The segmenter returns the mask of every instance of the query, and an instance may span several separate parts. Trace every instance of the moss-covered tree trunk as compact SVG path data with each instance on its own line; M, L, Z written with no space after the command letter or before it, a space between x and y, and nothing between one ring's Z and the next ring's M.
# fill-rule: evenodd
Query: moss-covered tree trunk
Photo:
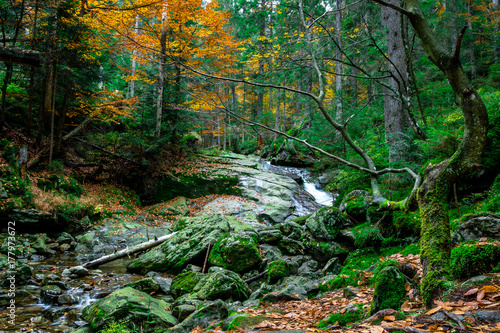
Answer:
M462 39L466 29L462 29L453 55L437 39L422 12L419 6L418 0L406 0L404 13L409 19L426 53L430 59L446 76L455 94L456 100L462 109L464 120L464 133L460 146L451 158L436 165L429 164L424 175L424 180L417 193L417 198L422 217L421 246L421 260L424 272L424 276L421 286L422 298L428 307L432 301L441 292L444 282L450 279L450 253L451 249L450 226L447 205L448 193L453 184L479 167L482 152L486 142L488 125L488 117L486 108L478 93L474 90L462 68L459 55Z

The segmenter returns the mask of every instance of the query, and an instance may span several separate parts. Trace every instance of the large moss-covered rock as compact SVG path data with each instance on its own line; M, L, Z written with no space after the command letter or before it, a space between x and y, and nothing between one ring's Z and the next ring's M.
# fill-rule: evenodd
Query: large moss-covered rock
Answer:
M338 208L334 207L324 207L312 215L307 219L306 226L309 231L313 237L328 240L334 240L339 234L341 230L349 228L353 226L352 222L351 222L342 214Z
M451 265L450 265L452 273L455 278L467 278L490 272L492 268L498 265L500 261L500 249L498 246L491 244L478 245L474 244L466 244L464 245L453 248L451 252Z
M317 242L310 238L304 238L303 242L306 252L312 256L316 260L321 262L325 262L333 258L340 258L342 263L348 255L348 251L338 244L338 243L330 241L331 242Z
M288 263L284 260L278 260L270 263L268 267L267 283L269 284L273 284L277 282L281 279L288 276L290 273L290 268Z
M239 221L235 217L216 215L214 216L206 216L191 218L183 218L176 222L173 227L178 232L160 246L153 249L131 262L127 267L128 271L144 274L150 271L165 272L176 274L180 273L188 264L203 266L205 257L209 244L214 244L224 235L231 230L236 231L246 231L255 233L252 227Z
M84 308L82 314L82 318L87 321L94 332L98 331L114 321L123 321L128 328L135 329L142 327L143 332L154 332L160 330L165 330L172 327L178 323L177 319L167 310L168 304L163 301L156 299L145 293L128 287L115 291L110 295Z
M257 244L253 238L245 234L231 232L225 235L216 242L210 253L209 260L210 264L228 269L235 272L244 272L259 264L262 260L257 247Z
M188 271L178 275L174 278L170 287L170 291L173 297L177 298L185 294L191 293L196 285L204 276L204 274L197 272L192 271Z
M370 199L368 191L362 190L354 190L347 194L343 199L339 207L340 211L346 214L354 222L358 224L363 223L367 221L367 213L370 203Z
M249 314L245 313L236 313L227 318L223 324L222 327L223 330L238 330L236 329L250 330L257 325L262 322L271 319L263 316L253 316Z
M239 300L241 301L246 300L251 293L251 291L248 286L237 273L224 269L216 267L212 267L209 271L209 274L205 275L196 285L190 297L196 299L206 300L227 299Z
M378 272L374 279L374 292L369 314L373 314L380 310L389 309L399 310L406 298L406 292L405 288L406 280L405 276L401 273L397 267L393 266L389 266Z
M227 318L228 314L227 305L221 300L219 299L214 301L207 304L203 304L199 309L191 314L184 320L178 325L173 328L169 333L182 333L189 332L196 327L207 328L211 326L211 323L218 323ZM210 328L215 328L218 324L217 325Z

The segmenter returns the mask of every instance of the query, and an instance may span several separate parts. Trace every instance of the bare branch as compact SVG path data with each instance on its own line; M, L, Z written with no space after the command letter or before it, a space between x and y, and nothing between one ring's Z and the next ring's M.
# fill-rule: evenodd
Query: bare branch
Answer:
M456 61L459 60L460 50L461 52L461 46L463 39L463 38L468 27L466 24L461 30L457 42L454 55L454 58Z

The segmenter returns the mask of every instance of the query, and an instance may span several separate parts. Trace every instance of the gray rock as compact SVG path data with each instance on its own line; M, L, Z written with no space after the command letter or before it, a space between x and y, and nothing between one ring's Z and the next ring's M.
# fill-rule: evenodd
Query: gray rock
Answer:
M77 304L79 303L79 299L74 295L70 294L63 294L59 296L57 300L58 304L63 305L70 304Z
M343 288L343 297L347 299L351 299L357 297L360 292L361 291L357 288L350 286L346 286L348 287Z
M464 241L477 240L483 237L493 238L497 239L500 238L500 218L493 216L483 216L481 217L475 217L465 222L458 227L452 234L452 240L457 243Z
M63 271L62 274L64 277L69 276L73 274L77 276L77 277L81 277L89 275L89 271L85 268L82 266L73 266Z
M335 275L339 274L342 269L342 266L338 257L336 257L331 259L325 264L325 265L322 270L322 273L325 275L329 274L334 275Z
M160 289L163 294L169 295L171 286L173 280L170 278L166 278L160 275L159 273L155 272L150 272L145 276L151 278L158 284Z
M482 310L484 311L479 311L474 313L474 315L475 317L488 322L488 323L495 324L499 322L500 322L500 312L491 310Z
M474 285L483 283L491 279L493 277L489 276L485 276L481 275L482 276L476 276L469 279L462 283L462 286L467 285Z

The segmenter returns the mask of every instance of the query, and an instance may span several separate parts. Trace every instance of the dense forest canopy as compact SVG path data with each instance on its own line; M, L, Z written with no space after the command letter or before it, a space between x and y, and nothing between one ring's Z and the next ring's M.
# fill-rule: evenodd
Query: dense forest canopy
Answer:
M422 220L421 251L425 277L422 287L425 302L429 304L450 277L450 220L446 201L458 190L471 191L472 183L491 182L498 171L500 156L500 11L498 0L457 1L243 0L167 0L113 1L91 0L0 0L1 40L0 52L1 72L0 130L12 141L29 147L28 169L39 164L76 163L68 157L71 145L86 145L121 159L127 166L113 175L125 181L145 167L152 172L168 172L161 167L165 152L204 148L250 153L257 151L266 158L287 150L302 159L313 158L317 169L337 167L344 176L342 184L331 183L329 189L345 193L355 187L371 190L375 209L407 212L418 210ZM78 136L86 127L85 138Z

